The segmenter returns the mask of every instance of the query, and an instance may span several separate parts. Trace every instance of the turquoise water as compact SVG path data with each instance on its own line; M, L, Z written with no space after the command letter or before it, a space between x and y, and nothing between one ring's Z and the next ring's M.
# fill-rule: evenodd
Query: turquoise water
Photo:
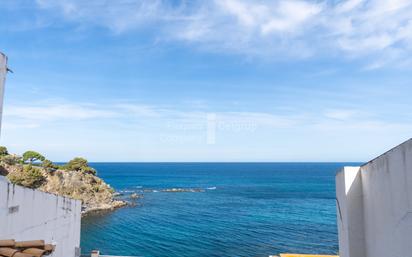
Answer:
M136 192L144 196L137 201L138 206L122 208L113 212L84 218L82 222L82 235L81 244L83 253L97 248L104 254L148 256L266 256L283 252L316 253L321 254L336 254L338 250L334 178L336 171L345 165L354 165L350 163L93 163L92 165L105 180L117 190L127 195ZM192 192L171 193L161 191L169 188L197 189Z

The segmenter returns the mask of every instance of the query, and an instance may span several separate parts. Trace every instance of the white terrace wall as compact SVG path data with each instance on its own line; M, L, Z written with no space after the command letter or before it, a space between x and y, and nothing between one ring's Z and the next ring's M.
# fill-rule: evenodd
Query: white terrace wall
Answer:
M412 257L412 141L411 139L361 167L347 167L337 175L336 180L340 253L340 257Z
M13 185L7 181L4 177L0 177L0 239L33 240L43 239L48 243L53 243L57 247L52 257L74 257L79 255L80 247L81 203L80 201L54 195L35 190Z

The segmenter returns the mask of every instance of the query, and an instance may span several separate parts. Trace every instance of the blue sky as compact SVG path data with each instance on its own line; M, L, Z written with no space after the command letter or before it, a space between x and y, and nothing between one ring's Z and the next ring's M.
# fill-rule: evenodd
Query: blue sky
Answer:
M412 1L362 0L331 1L287 0L213 0L207 1L125 0L111 1L89 0L1 0L0 5L0 50L9 56L9 65L15 74L8 74L1 143L18 154L28 149L38 150L54 161L63 161L79 155L93 161L366 161L412 136L412 75Z

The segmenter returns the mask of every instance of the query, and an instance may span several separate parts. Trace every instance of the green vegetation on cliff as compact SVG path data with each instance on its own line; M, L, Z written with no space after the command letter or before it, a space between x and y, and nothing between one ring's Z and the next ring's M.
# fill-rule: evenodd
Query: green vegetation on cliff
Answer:
M6 147L2 146L0 146L0 156L3 156L8 155L8 151Z
M9 154L7 148L0 146L0 175L6 176L11 183L18 185L68 197L81 200L83 204L83 213L92 211L105 210L109 210L126 205L124 201L119 201L114 198L115 194L114 189L100 178L96 176L97 172L91 167L86 159L79 157L74 158L64 165L59 165L55 164L40 153L33 151L27 151L21 156Z
M95 175L97 174L96 170L89 166L88 161L85 159L81 157L76 157L68 162L65 166L66 169L69 170L81 171L90 174Z
M19 171L17 172L13 172L8 174L8 179L14 184L20 185L31 188L37 188L39 187L45 182L46 178L40 170L40 169L31 165L27 165L25 166L19 167Z
M44 161L45 159L45 157L41 154L37 152L33 151L25 151L27 152L23 153L23 161L25 162L29 161L30 164L37 161Z

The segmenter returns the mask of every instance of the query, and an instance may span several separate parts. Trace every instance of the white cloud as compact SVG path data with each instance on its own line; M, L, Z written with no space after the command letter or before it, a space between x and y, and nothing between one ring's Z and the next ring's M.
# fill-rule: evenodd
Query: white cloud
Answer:
M59 104L47 104L43 105L40 104L36 105L16 105L7 107L5 114L6 117L11 117L17 119L31 121L41 121L68 120L82 120L98 118L105 118L112 117L116 114L114 112L107 110L99 109L92 105Z
M363 0L346 0L348 1L343 1L339 4L338 4L336 8L336 12L340 13L345 12L349 12L351 11L362 4L365 1Z
M207 123L207 117L211 114L215 115L217 123L223 127L236 127L243 126L255 129L288 129L305 128L312 129L342 127L350 129L354 126L372 129L377 127L392 126L393 123L381 120L375 116L356 109L326 109L322 111L320 116L317 112L296 112L286 115L274 113L258 112L218 111L199 111L195 109L178 109L165 106L157 106L128 102L113 103L104 105L81 103L55 103L51 101L47 103L37 103L30 105L25 104L19 105L18 104L6 106L4 124L5 128L33 128L54 126L55 122L70 122L70 124L81 124L85 121L91 121L90 125L95 127L103 121L114 121L123 128L132 127L137 124L142 124L148 128L153 127L166 130L172 128L178 129L187 127L191 128L204 129Z
M267 8L263 5L256 5L246 4L236 0L223 0L216 2L217 6L219 7L228 14L235 16L241 25L249 27L251 26L255 26L259 19L260 18L267 15Z
M354 110L338 109L334 109L330 110L326 110L323 115L327 118L339 120L347 120L352 118L359 114L358 112Z
M335 32L333 38L339 49L356 57L361 56L373 55L375 64L370 66L380 67L386 64L396 64L397 62L407 60L411 50L411 46L412 32L410 22L410 18L412 14L412 1L398 0L392 1L375 0L371 1L349 1L344 4L339 6L330 16L326 21L330 24L325 28Z
M289 55L305 57L312 54L325 54L326 50L340 52L355 57L372 56L372 62L381 63L368 66L379 67L388 63L392 64L398 61L409 63L408 56L412 48L412 0L349 0L336 3L325 1L293 0L274 0L258 1L246 0L180 1L176 4L165 0L124 0L108 3L97 0L82 1L78 0L36 0L40 8L60 11L65 18L85 26L91 25L107 27L117 33L125 32L153 24L161 32L160 39L184 40L209 50L231 52L250 55ZM382 55L393 57L385 61Z
M150 22L156 22L160 20L166 21L174 19L173 8L164 1L160 0L144 0L126 1L122 0L109 4L107 2L96 0L85 1L81 0L60 0L56 1L52 0L36 0L40 8L46 9L59 10L66 19L83 24L107 27L118 33L139 27Z
M263 34L268 34L272 32L278 32L293 31L301 27L303 27L305 22L310 21L314 17L321 12L322 8L320 5L306 2L302 1L295 1L280 1L277 6L275 15L272 15L268 22L262 25L262 30Z
M97 0L82 1L78 0L36 0L40 8L60 11L66 19L84 26L101 26L106 27L117 33L138 29L151 23L160 34L156 40L182 40L208 50L239 53L248 55L271 56L291 56L306 57L312 55L329 55L328 51L340 53L350 57L362 57L369 56L367 66L373 68L396 63L410 63L409 57L412 51L412 0L347 0L336 3L328 1L290 0L273 0L263 1L241 0L179 1L175 2L164 0L141 0L119 1L108 3Z
M89 157L95 160L179 160L228 160L232 158L247 160L257 160L263 158L270 160L286 160L290 158L312 158L312 160L322 160L326 155L331 155L331 149L340 143L345 144L355 139L363 140L367 137L370 143L380 137L388 140L387 131L392 131L391 144L408 135L412 126L407 119L403 122L392 122L378 116L374 116L356 109L328 109L310 112L299 110L291 111L288 115L275 113L263 112L207 111L203 108L191 108L181 109L130 102L115 102L104 104L92 104L71 102L57 103L45 100L39 103L6 105L3 123L3 143L18 153L30 148L36 149L43 152L55 160L66 160L75 153ZM210 116L215 117L216 147L205 144ZM311 148L315 142L319 145L311 152L304 152ZM360 158L361 150L350 158ZM225 149L226 155L214 150ZM110 156L106 155L110 147ZM339 156L336 148L335 157ZM285 149L294 149L286 152ZM371 144L361 144L366 146Z
M197 128L205 126L207 121L207 114L214 113L221 124L232 125L246 124L255 127L265 127L280 128L292 126L296 123L295 118L266 113L254 112L213 112L190 110L181 110L173 108L132 103L116 103L104 105L77 103L54 103L51 101L48 103L36 103L31 105L23 104L18 104L6 106L4 123L7 128L31 128L45 126L51 126L55 122L61 121L80 124L84 121L90 121L94 122L115 120L125 125L131 125L134 123L143 123L147 125L162 126L167 123L169 127L174 127L179 128L181 124L196 124Z
M32 129L40 127L38 126L40 125L36 123L32 123L24 121L22 122L7 122L4 124L2 124L2 129L7 129L5 130L11 129L9 130L18 129Z
M126 115L142 117L159 117L160 115L159 110L151 106L146 105L128 104L123 103L121 104L116 104L112 107L119 110L119 112L123 113Z

